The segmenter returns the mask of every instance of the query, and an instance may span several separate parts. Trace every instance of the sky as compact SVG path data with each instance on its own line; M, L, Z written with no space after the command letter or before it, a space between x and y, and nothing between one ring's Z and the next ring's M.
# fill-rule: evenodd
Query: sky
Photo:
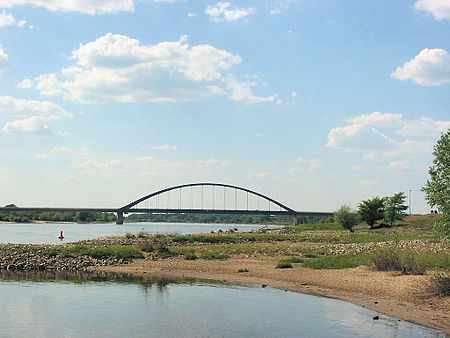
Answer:
M344 203L356 208L362 200L404 192L410 200L412 213L426 213L430 210L420 190L428 178L428 168L432 165L434 144L450 126L450 0L347 0L243 0L239 1L195 0L0 0L0 205L68 207L119 207L159 189L186 183L211 182L237 185L265 194L298 211L335 211Z

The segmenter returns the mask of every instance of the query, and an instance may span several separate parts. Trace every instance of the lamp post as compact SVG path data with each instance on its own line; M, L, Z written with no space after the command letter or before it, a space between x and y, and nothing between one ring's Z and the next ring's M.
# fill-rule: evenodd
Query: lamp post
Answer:
M411 191L412 191L410 188L409 193L409 215L411 215Z

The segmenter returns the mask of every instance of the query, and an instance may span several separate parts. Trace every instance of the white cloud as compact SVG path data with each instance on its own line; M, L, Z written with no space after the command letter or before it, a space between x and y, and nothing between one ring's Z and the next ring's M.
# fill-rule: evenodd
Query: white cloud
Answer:
M195 17L198 15L195 13L189 12L188 15L188 17Z
M59 153L74 154L78 153L79 152L75 149L68 147L55 147L57 148L52 148L50 151L51 154Z
M439 136L443 132L450 129L450 121L435 121L432 119L427 117L423 117L417 120L406 121L404 125L398 132L400 135L409 136Z
M155 45L143 45L137 40L122 35L109 33L96 40L81 46L71 54L77 65L63 69L59 74L43 74L35 79L36 87L42 95L56 95L71 100L85 103L114 102L157 102L166 101L170 102L198 100L213 95L222 95L229 94L235 100L246 100L250 103L272 101L274 97L264 98L253 95L250 88L254 83L240 83L234 76L228 72L233 66L242 62L242 57L206 44L202 45L190 46L186 43L186 36L175 42L161 42Z
M308 159L298 158L295 162L303 165L303 166L302 170L311 172L317 170L321 165L321 160L317 159Z
M252 91L252 87L256 86L256 82L241 82L233 79L229 79L227 86L232 92L231 99L238 101L244 100L251 104L255 103L266 102L270 102L275 101L275 95L273 95L266 97L255 96Z
M51 130L48 125L48 122L60 119L64 117L70 117L71 115L62 108L48 101L42 101L18 99L8 96L0 96L0 118L16 119L17 120L7 122L2 130L6 133L13 133L18 134L22 133L45 134L52 134Z
M225 21L229 22L237 20L246 17L251 14L256 10L251 7L248 8L230 9L231 5L229 2L219 2L214 5L208 5L205 11L206 14L210 15L211 19L216 22L221 22Z
M215 158L211 158L206 160L201 160L195 161L195 165L198 167L225 167L230 165L230 162L225 160L219 160Z
M271 15L276 15L281 13L281 9L277 7L273 8L270 12Z
M346 122L353 124L358 124L376 126L387 126L396 124L397 125L402 122L402 114L386 113L378 112L374 112L370 114L365 114L358 116L345 119Z
M177 146L176 145L172 145L164 144L165 145L156 146L152 146L152 149L157 150L176 150L177 148Z
M10 8L17 5L32 5L38 7L43 7L50 11L73 11L93 15L97 14L112 13L121 11L134 12L134 0L97 0L93 1L79 0L64 1L58 0L0 0L0 8Z
M28 88L32 88L33 86L33 84L31 80L29 79L25 79L21 81L17 86L19 88L25 89Z
M4 132L10 134L27 134L25 133L38 134L43 135L52 134L45 118L41 116L34 116L20 120L12 121L6 123L3 129Z
M377 168L381 171L402 172L407 172L414 171L425 172L428 170L427 169L426 165L414 163L410 163L409 161L391 161L387 166Z
M355 165L348 167L351 169L349 170L356 171L361 171L365 169L366 167L363 165Z
M450 2L447 0L418 0L413 6L418 10L424 11L432 14L436 20L450 19Z
M446 50L442 49L429 49L425 48L414 59L404 64L403 67L399 67L390 75L399 80L412 80L420 85L427 86L436 86L450 82L450 56Z
M3 10L0 14L0 27L13 26L23 27L26 24L26 20L19 20L19 21L11 14Z
M251 172L247 175L247 179L250 180L256 180L265 178L269 176L271 174L268 172L263 172L259 173Z
M256 131L255 136L259 138L262 137L262 134L258 132L257 133Z
M8 60L8 56L4 50L3 49L1 45L0 46L0 75L3 72L6 67Z
M375 113L363 115L346 119L349 125L342 127L333 128L329 133L327 146L333 148L341 149L351 152L361 152L364 160L395 160L415 159L427 154L431 154L433 149L433 145L440 133L446 131L450 126L450 121L436 121L427 117L411 120L404 120L401 114ZM409 137L415 137L411 140ZM353 171L357 168L351 168Z

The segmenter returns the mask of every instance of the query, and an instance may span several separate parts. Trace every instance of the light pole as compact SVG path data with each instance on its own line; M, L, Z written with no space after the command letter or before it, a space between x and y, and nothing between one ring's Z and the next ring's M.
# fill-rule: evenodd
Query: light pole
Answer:
M410 188L409 193L409 215L411 215L411 191L412 191Z

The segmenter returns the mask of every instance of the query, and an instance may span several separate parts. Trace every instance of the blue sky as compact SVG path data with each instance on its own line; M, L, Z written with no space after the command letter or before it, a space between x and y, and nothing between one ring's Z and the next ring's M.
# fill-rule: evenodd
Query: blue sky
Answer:
M45 206L118 207L152 191L179 184L204 181L239 185L268 195L297 210L334 211L346 202L355 208L362 199L411 191L413 213L430 211L419 188L425 183L432 160L433 145L450 126L450 4L449 0L377 1L323 1L279 0L252 1L134 0L61 1L55 0L0 0L0 205Z

